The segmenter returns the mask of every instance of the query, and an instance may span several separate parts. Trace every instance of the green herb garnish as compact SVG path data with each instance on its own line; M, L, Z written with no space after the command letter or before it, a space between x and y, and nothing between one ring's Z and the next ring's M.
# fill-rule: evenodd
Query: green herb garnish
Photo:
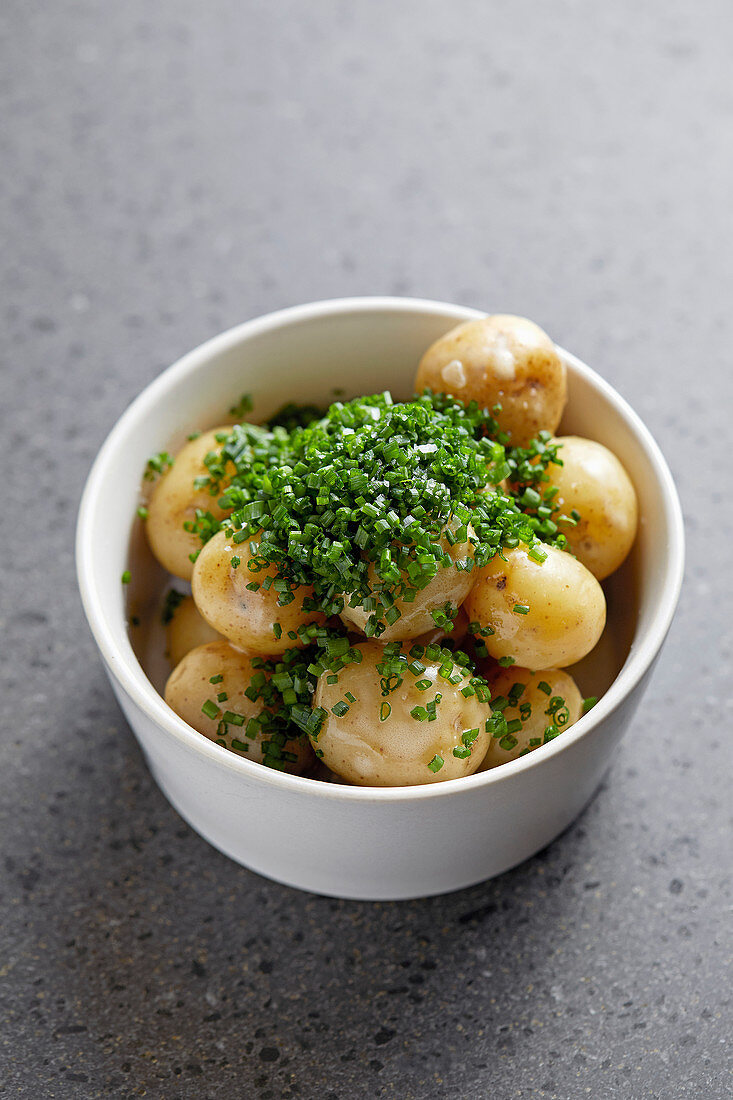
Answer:
M161 612L161 621L163 625L168 625L172 620L178 607L186 597L184 593L172 588L166 592L163 602L163 606Z
M246 393L241 396L239 401L229 409L230 415L239 418L244 417L245 414L251 412L253 408L253 403L251 395Z

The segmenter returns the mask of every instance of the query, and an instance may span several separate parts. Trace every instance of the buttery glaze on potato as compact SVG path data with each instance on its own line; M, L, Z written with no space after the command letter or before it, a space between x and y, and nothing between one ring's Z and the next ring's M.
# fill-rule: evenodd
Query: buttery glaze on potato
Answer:
M600 580L608 576L620 566L628 554L636 536L638 517L638 504L633 484L618 458L602 444L580 437L558 437L556 442L562 444L559 455L563 465L551 464L547 470L550 483L560 491L555 499L562 513L569 514L575 508L582 518L576 527L562 526L573 554Z
M185 531L183 524L194 520L197 508L210 512L218 520L226 514L218 505L220 491L212 496L208 488L195 489L194 480L209 473L203 461L209 452L222 450L216 438L218 434L230 432L230 427L217 427L185 444L175 457L173 465L157 481L149 502L146 529L148 541L157 560L173 575L189 581L194 570L190 555L200 549L201 543L198 534Z
M491 715L490 705L479 701L475 696L465 697L460 690L468 684L470 674L465 675L459 684L453 685L438 675L440 665L423 659L426 669L419 678L406 671L402 684L385 697L380 686L381 675L376 666L385 656L378 642L365 642L355 647L362 652L362 663L348 665L338 673L337 684L328 684L328 671L319 677L314 703L326 710L327 716L314 744L324 764L342 778L357 785L388 786L434 783L469 775L477 770L488 748L489 737L484 725ZM417 721L411 715L411 710L435 698L436 691L442 695L435 722ZM473 729L480 731L467 758L461 759L453 755L453 748L462 750L462 733ZM345 715L337 717L331 709L345 697L347 691L356 698ZM427 767L437 754L443 758L444 764L437 772ZM414 685L421 678L430 679L432 686L423 692ZM388 715L383 722L380 717L384 703L389 705Z
M197 608L211 627L241 649L251 654L274 655L305 644L299 637L289 638L289 632L296 632L300 626L312 623L323 624L326 618L319 612L304 612L303 599L314 597L311 586L301 586L294 591L295 600L283 606L278 606L278 594L274 587L267 589L263 584L266 577L277 577L275 565L255 573L247 567L253 559L249 543L259 544L259 536L236 544L225 531L219 531L202 549L196 562L192 580L192 592ZM246 587L254 581L261 586L254 592ZM281 632L278 638L273 624L279 624ZM235 569L231 558L239 558L240 563Z
M192 597L187 595L173 611L172 617L166 627L166 653L172 666L176 666L188 652L200 646L217 641L224 641L223 637L206 622L199 612Z
M378 640L385 643L416 638L423 633L433 631L435 627L432 611L442 608L447 602L455 609L459 608L466 598L474 582L476 574L463 568L473 555L473 547L470 541L451 545L444 536L439 543L454 562L455 566L439 566L436 574L424 588L418 591L413 603L398 598L393 605L401 611L401 616L392 624L388 624ZM340 617L346 626L364 633L366 623L372 613L361 606L351 607L347 601ZM374 567L370 565L369 574L372 581L376 576Z
M252 701L245 694L254 673L250 658L224 640L207 644L192 650L184 657L171 674L166 684L164 696L166 703L187 723L212 741L225 743L225 747L237 754L259 763L263 760L262 736L247 737L247 720L258 716L265 709L262 700ZM301 774L314 763L314 753L305 735L285 742L284 751L295 754L297 760L286 762L285 770L294 774ZM201 709L208 701L215 702L222 712L229 710L244 717L245 721L243 726L229 725L225 734L219 731L219 718L208 718ZM211 684L211 677L223 677L217 684ZM226 693L227 699L219 702L217 696Z
M583 699L575 681L569 673L559 669L547 669L536 671L516 666L505 669L500 667L485 673L494 700L501 696L507 697L515 684L521 684L525 686L516 706L507 706L502 712L508 723L521 717L520 707L527 704L532 708L528 718L524 719L521 731L504 739L492 737L489 748L479 770L488 770L515 759L524 753L538 747L543 743L545 731L555 720L547 711L553 697L563 697L567 711L567 721L558 724L558 728L564 731L577 721L582 713ZM542 682L549 689L549 693L539 687ZM564 709L559 714L565 718Z
M518 665L534 670L557 667L562 668L578 661L593 649L603 630L606 618L605 597L599 583L585 567L568 553L546 545L541 545L547 557L541 564L531 559L523 546L504 551L504 557L497 555L480 570L465 605L470 620L495 631L484 639L489 655L495 658L512 657ZM516 607L528 609L526 613L517 612Z
M460 324L431 345L420 361L414 387L420 393L426 386L435 392L450 394L467 403L474 399L483 408L492 409L498 402L502 410L494 414L502 430L510 432L512 445L525 445L543 429L554 432L559 424L567 397L566 368L553 342L541 328L526 318L509 315L494 315Z

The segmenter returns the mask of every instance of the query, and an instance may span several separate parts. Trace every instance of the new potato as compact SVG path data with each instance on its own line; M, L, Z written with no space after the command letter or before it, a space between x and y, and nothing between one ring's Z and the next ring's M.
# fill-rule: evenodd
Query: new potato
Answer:
M263 738L261 734L247 736L247 721L261 714L265 708L262 700L251 701L245 693L251 682L254 671L249 657L224 640L207 644L192 650L184 657L171 674L166 684L164 695L166 703L187 723L212 741L223 741L226 747L236 754L261 763L264 757ZM306 736L299 736L286 742L282 750L295 756L295 760L286 762L284 770L298 775L314 764L314 755ZM222 714L227 710L243 717L243 725L230 724L225 732L220 730L220 717L210 718L201 710L208 701L215 702ZM226 693L226 700L219 702L216 697ZM222 679L212 685L211 677Z
M638 517L638 504L633 484L618 458L608 448L597 442L576 436L558 437L556 442L562 445L558 455L563 465L551 464L547 470L550 483L559 490L555 501L566 516L575 508L581 516L576 527L562 526L572 552L600 581L617 569L627 556L636 536Z
M492 409L498 402L502 408L495 415L501 429L511 433L511 445L525 445L543 429L554 432L559 425L567 396L566 368L553 342L541 328L526 318L509 315L494 315L460 324L432 344L421 359L415 381L415 389L419 392L428 387L434 392L451 394L466 403L475 400L483 408Z
M473 696L465 697L460 690L468 684L470 673L464 675L456 686L438 675L440 664L423 659L426 671L417 677L405 669L403 682L386 696L382 695L381 674L377 667L384 657L383 647L372 641L355 646L362 654L362 662L350 664L338 672L336 684L328 684L329 671L319 677L313 704L325 708L327 715L314 744L324 764L343 779L358 785L389 786L434 783L469 775L477 770L488 747L489 739L485 726L491 715L490 705ZM412 717L411 710L435 698L437 692L442 695L435 721L419 721ZM478 730L469 755L464 758L453 755L453 749L463 753L463 733L474 729ZM332 714L332 708L345 698L346 692L351 692L355 699L342 717ZM428 766L437 754L445 761L439 770L433 772ZM420 678L430 679L431 687L421 692L415 685Z
M507 722L518 719L523 722L522 730L505 738L492 737L489 748L480 767L482 771L504 764L543 744L545 731L553 723L562 732L577 721L582 713L583 699L575 681L569 673L558 669L546 669L538 671L514 666L506 669L500 667L486 675L494 701L501 696L508 697L515 684L524 685L524 689L518 699L517 705L509 705L502 712ZM553 715L547 713L552 699L558 697L564 699L564 706ZM544 684L550 693L540 688L539 684ZM527 717L526 706L531 708Z
M204 460L208 452L221 450L222 445L215 436L231 431L228 427L218 427L185 444L175 457L173 465L157 481L149 501L146 528L147 537L153 553L164 568L174 575L185 580L191 580L194 566L189 556L200 549L201 543L199 536L184 529L184 523L194 521L197 509L210 512L218 520L226 514L218 505L221 490L212 495L208 487L196 489L194 483L196 478L208 475Z
M464 567L473 556L473 547L471 541L451 544L444 536L439 543L455 564L447 566L439 566L436 574L423 589L419 589L413 602L408 602L403 599L396 599L393 606L401 612L400 618L388 625L379 637L379 641L385 643L416 638L424 633L436 629L432 611L442 608L448 603L454 609L459 608L466 598L475 580L475 571L468 571ZM346 596L346 603L340 617L348 628L364 632L368 620L373 612L365 610L362 605L350 606ZM370 566L369 574L372 581L378 582L374 568Z
M187 595L175 609L166 627L167 655L172 666L176 666L188 652L200 646L216 641L224 641L223 637L206 622L199 612L192 597Z
M259 536L236 544L227 532L221 530L203 546L196 562L192 579L192 592L197 608L211 627L241 649L251 654L276 655L287 649L305 644L299 637L289 638L289 632L296 632L299 627L312 623L323 624L326 617L318 611L308 612L303 610L303 599L313 597L313 588L304 585L294 590L294 601L280 606L278 593L274 587L266 588L263 583L266 577L274 578L278 574L274 565L256 573L247 568L253 557L249 544L259 545ZM246 587L252 582L260 585L255 592ZM234 568L231 558L239 558L240 564ZM280 635L273 629L276 623L280 628Z
M517 664L533 670L571 665L580 660L595 646L604 628L606 616L605 598L599 583L585 567L568 553L546 545L541 545L547 557L541 564L531 559L525 546L504 550L504 557L498 554L480 570L465 605L470 621L493 629L494 633L483 639L489 654L495 658L512 657ZM529 609L524 614L517 607Z

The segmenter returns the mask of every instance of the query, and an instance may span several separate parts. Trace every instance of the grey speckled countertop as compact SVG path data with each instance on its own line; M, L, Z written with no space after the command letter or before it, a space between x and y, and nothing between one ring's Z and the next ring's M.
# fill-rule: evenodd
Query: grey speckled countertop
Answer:
M731 1025L731 591L730 426L733 407L731 7L725 1L589 4L568 0L337 3L159 2L5 0L0 11L1 398L3 478L1 833L2 857L0 1093L9 1097L319 1098L728 1097L733 1087L724 1041ZM165 364L221 328L275 307L330 296L385 292L440 298L532 317L606 376L646 419L668 458L683 497L689 542L687 581L677 619L645 700L597 799L550 849L501 878L453 896L374 906L307 896L261 879L214 852L185 826L157 791L113 699L82 616L73 574L72 543L76 506L93 455L123 407Z

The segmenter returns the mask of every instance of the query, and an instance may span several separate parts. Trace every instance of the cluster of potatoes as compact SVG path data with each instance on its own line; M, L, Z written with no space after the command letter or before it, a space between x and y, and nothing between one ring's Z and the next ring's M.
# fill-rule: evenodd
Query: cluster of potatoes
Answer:
M617 457L599 443L576 437L560 437L562 464L548 470L562 514L577 510L581 521L565 531L571 553L546 545L541 564L522 546L506 550L481 569L443 568L412 603L396 603L403 614L375 641L363 635L369 611L346 604L341 617L362 660L319 678L313 702L327 713L315 743L301 735L288 744L286 770L303 774L313 770L317 756L338 778L358 785L415 785L462 777L506 762L539 745L551 720L549 697L563 697L565 729L581 716L582 695L567 669L592 650L604 629L607 608L600 582L619 566L630 550L637 528L637 501L631 481ZM295 601L280 607L275 587L250 590L250 542L235 544L224 530L213 536L191 564L201 541L187 527L199 507L221 518L216 497L193 483L206 472L204 457L217 449L222 426L189 442L157 483L148 506L147 535L156 558L174 576L191 582L192 595L181 601L168 628L168 653L173 669L164 691L167 703L196 730L241 755L262 762L263 749L258 736L246 738L239 725L223 735L217 708L249 719L260 714L265 704L246 695L252 676L252 657L274 657L300 642L291 637L303 625L326 622L322 613L303 611L302 599L313 595L309 588L298 589ZM493 414L514 445L526 445L541 429L556 433L567 397L566 368L550 338L532 321L512 316L491 316L459 325L428 348L419 365L414 385L501 410ZM387 716L379 665L386 642L429 643L440 639L431 612L449 603L458 610L451 638L458 642L471 621L489 629L483 639L489 657L476 660L478 672L488 680L492 695L509 698L504 717L523 719L522 730L510 738L492 738L485 728L492 707L466 690L471 673L459 667L448 680L441 672L441 660L422 659L425 669L418 678L408 673L389 695ZM445 546L458 566L464 564L474 550L470 541ZM410 712L439 697L434 721L416 721ZM349 698L347 712L337 704Z

